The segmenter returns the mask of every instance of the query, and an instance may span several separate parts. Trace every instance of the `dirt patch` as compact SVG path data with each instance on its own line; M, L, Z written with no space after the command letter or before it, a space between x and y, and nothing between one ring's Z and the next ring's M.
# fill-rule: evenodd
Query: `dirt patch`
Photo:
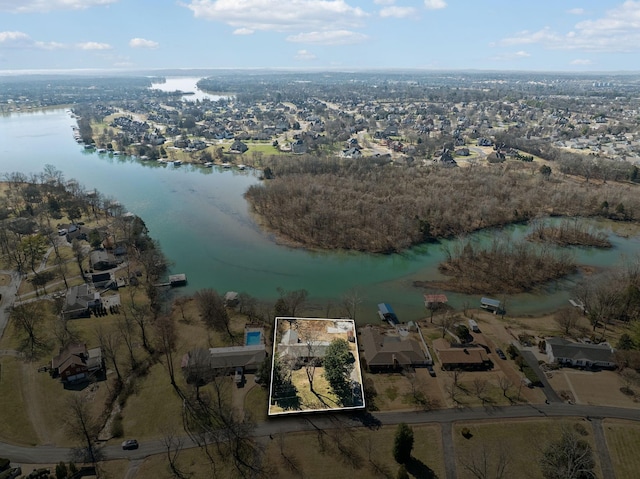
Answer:
M0 286L8 286L11 282L11 276L6 274L0 274Z

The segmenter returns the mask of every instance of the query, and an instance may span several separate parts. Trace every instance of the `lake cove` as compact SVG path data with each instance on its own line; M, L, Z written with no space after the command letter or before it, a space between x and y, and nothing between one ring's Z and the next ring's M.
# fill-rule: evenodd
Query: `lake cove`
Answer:
M72 127L77 124L63 108L0 117L0 172L40 173L48 163L62 171L66 179L76 178L87 190L96 189L106 196L117 200L145 221L151 237L158 240L165 254L172 264L172 272L188 274L188 285L180 290L188 294L203 288L213 288L223 293L230 290L243 291L262 299L277 299L277 286L286 290L307 289L318 317L344 314L341 306L343 295L350 290L357 290L360 300L356 318L359 323L378 321L377 304L383 302L391 304L402 322L426 317L421 289L413 287L413 281L443 279L436 268L443 257L442 245L438 244L423 245L401 254L380 255L346 252L313 252L280 245L271 236L260 229L251 217L243 194L249 186L259 181L255 171L193 166L141 161L130 157L109 155L85 150L73 140ZM608 231L613 247L607 250L573 248L577 263L600 268L609 267L640 252L640 241L636 233L625 237L613 234L610 222L593 222ZM571 278L552 285L545 294L521 294L505 298L508 314L542 314L567 304L573 283ZM480 296L447 293L450 304L457 308L479 306ZM505 233L518 237L524 235L527 227L521 225L505 229ZM485 231L472 235L478 242L487 241L497 232Z

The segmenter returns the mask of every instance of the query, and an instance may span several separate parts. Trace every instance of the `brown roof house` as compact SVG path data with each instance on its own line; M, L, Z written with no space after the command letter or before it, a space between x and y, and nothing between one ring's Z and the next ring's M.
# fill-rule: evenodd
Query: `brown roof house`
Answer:
M418 342L408 337L383 335L377 330L369 326L361 328L359 342L362 353L362 357L366 367L371 371L395 370L410 367L424 367L432 363L429 358L421 348Z
M86 344L82 343L72 343L60 351L60 353L52 359L50 373L52 377L59 377L64 384L87 380L92 376L104 370L104 364L100 348L87 349Z
M492 366L492 362L488 357L485 349L479 346L473 346L469 345L463 346L451 346L447 340L443 339L438 339L433 341L433 348L440 361L443 370L454 370L458 369L467 370L477 370L490 369Z

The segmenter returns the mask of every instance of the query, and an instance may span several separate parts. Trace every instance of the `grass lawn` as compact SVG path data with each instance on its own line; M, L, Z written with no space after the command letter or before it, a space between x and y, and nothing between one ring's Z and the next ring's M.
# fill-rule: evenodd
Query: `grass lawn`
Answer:
M156 364L151 367L147 376L136 379L135 392L127 400L122 412L124 432L124 437L134 437L140 440L147 440L153 438L161 437L163 429L182 431L181 400L173 390L165 367L161 364Z
M267 421L268 390L256 384L247 394L245 398L244 407L245 411L250 412L253 420L258 422Z
M640 449L640 424L636 422L630 422L610 420L605 420L603 425L608 446L616 478L621 479L634 479L638 477L638 471L640 471L640 455L637 454Z
M361 478L382 477L395 477L398 467L392 455L392 446L396 427L383 427L377 430L368 430L343 428L317 433L297 433L278 436L269 443L267 452L278 472L277 477L332 478L341 477ZM440 430L438 426L414 426L414 447L412 455L414 459L408 469L414 477L429 477L430 470L438 477L445 478L442 448L440 438Z
M38 442L36 434L32 427L27 413L24 407L25 402L24 399L23 390L20 386L21 382L22 365L21 360L11 357L1 357L0 364L0 404L0 437L13 443L32 445L36 445Z
M217 457L215 472L211 467L204 453L199 448L193 448L184 450L179 452L177 460L178 468L189 477L198 478L214 477L227 478L238 477L232 473L233 471L229 464L224 463L220 457ZM144 459L135 476L136 479L153 479L173 477L169 468L166 454L161 454L148 457ZM125 477L124 475L114 475L108 477L119 478ZM215 447L211 447L211 451L215 451Z
M563 426L572 428L579 424L589 433L584 437L594 448L593 433L589 422L580 419L572 420L542 419L540 420L522 420L502 421L498 423L458 423L453 426L453 438L456 454L456 466L459 479L472 479L476 477L466 470L464 464L479 463L485 449L488 455L488 463L490 468L496 466L498 457L502 452L507 458L507 477L543 479L537 462L548 442L558 440ZM596 461L595 473L597 477L601 477L597 456L594 449L594 457ZM471 435L469 439L464 438L461 431L465 426L470 430Z

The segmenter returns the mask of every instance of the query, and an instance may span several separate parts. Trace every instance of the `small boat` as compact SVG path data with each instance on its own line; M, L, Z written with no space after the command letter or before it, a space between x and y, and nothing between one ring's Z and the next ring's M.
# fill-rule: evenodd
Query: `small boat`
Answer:
M222 162L222 167L225 168L230 168L231 166L231 164L227 162L223 163Z
M213 164L212 162L205 162L204 165L207 168L212 168Z
M246 166L242 164L240 164L236 167L240 170L245 170Z
M173 162L173 166L180 166L182 163L182 161L180 160L174 160Z

